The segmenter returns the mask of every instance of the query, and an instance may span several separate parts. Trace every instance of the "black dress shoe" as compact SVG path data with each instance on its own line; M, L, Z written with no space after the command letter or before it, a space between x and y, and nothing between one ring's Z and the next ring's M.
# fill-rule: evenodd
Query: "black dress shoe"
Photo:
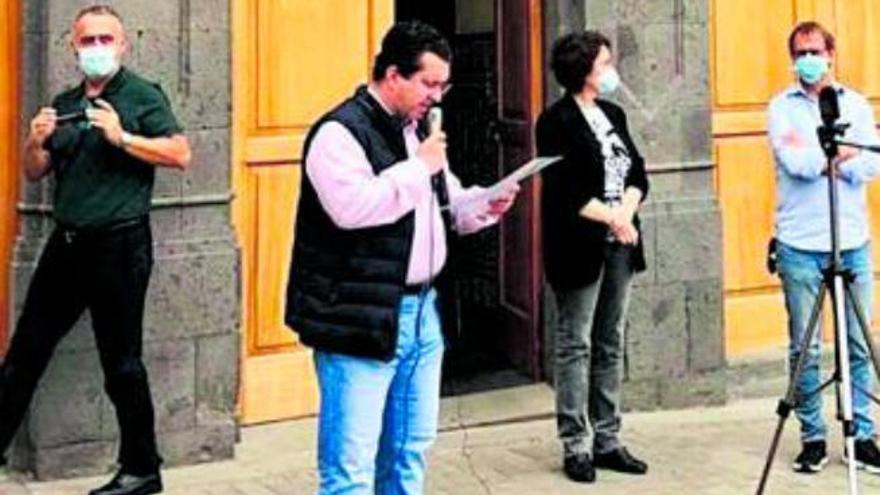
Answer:
M161 493L163 489L162 484L161 477L158 472L142 476L137 476L119 472L110 482L103 486L89 492L89 495L149 495Z
M589 456L585 454L580 454L576 455L566 455L564 458L564 471L568 478L575 482L588 483L592 483L595 479L596 473Z
M10 470L4 465L0 464L0 484L14 481Z
M645 474L649 468L646 463L632 456L625 447L621 447L606 453L600 454L596 454L594 464L596 468L602 468L630 474Z

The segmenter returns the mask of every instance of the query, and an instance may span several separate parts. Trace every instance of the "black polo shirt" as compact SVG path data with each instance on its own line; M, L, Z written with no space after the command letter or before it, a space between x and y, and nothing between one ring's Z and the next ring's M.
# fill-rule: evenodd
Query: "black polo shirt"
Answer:
M90 126L87 121L81 119L74 122L60 125L45 144L50 153L56 184L54 199L54 217L59 224L80 228L98 228L145 215L149 212L155 176L155 166L140 160L107 141L99 130ZM172 112L167 97L158 84L149 81L122 67L108 83L99 97L110 103L119 115L123 129L135 135L151 138L166 137L181 133L182 129ZM83 83L78 86L60 94L53 101L52 105L60 115L81 111L94 104L85 98L85 87Z

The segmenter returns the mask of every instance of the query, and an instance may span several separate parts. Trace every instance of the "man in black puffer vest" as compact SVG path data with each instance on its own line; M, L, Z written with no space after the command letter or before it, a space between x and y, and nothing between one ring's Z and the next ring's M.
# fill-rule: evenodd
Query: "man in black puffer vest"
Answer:
M448 88L451 55L448 43L434 28L418 22L396 24L383 39L382 50L374 62L373 81L315 123L305 142L302 190L298 210L287 297L286 323L299 334L301 341L313 348L321 396L318 439L319 494L417 494L422 492L426 451L436 434L443 341L432 282L446 260L446 229L435 189L447 192L454 231L467 234L493 224L514 202L516 187L491 202L473 201L480 188L464 189L447 167L445 134L435 125L428 134L416 126Z

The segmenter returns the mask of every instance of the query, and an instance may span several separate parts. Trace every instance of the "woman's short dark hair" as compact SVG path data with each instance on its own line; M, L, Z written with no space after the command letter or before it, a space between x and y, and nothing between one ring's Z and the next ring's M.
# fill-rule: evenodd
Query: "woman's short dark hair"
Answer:
M551 57L551 67L556 79L568 92L577 93L582 90L587 76L591 73L596 59L603 45L611 50L611 43L609 39L597 31L585 31L576 33L570 33L556 40L552 48Z
M451 49L447 40L433 27L423 22L417 21L408 21L395 24L388 32L382 40L381 52L375 58L373 70L373 80L378 81L384 78L388 67L395 66L403 77L408 78L421 68L420 64L422 55L427 52L435 54L448 63L451 59Z

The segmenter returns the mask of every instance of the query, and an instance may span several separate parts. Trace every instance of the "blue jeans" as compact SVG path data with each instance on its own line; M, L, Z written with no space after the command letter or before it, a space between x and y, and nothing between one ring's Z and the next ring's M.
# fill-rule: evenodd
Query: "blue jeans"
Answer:
M800 250L779 242L777 258L789 319L789 366L792 373L807 331L810 314L815 303L822 277L822 271L830 262L830 253ZM872 369L869 352L850 299L845 296L846 327L853 389L853 406L856 439L869 439L874 437L874 426L870 414L870 398L864 391L872 391ZM819 327L808 349L808 354L797 389L796 413L801 423L801 441L823 440L826 435L826 428L822 416L822 397L814 392L821 386L822 380L820 373L821 317ZM855 277L852 287L869 323L872 304L872 271L870 245L866 244L862 247L841 252L843 266L852 271Z
M439 403L441 368L444 345L436 304L436 293L432 291L423 297L407 296L402 298L399 310L399 334L395 356L390 362L315 351L314 358L319 382L321 399L318 427L318 467L320 478L319 494L373 495L422 494L426 464L425 453L436 437Z

